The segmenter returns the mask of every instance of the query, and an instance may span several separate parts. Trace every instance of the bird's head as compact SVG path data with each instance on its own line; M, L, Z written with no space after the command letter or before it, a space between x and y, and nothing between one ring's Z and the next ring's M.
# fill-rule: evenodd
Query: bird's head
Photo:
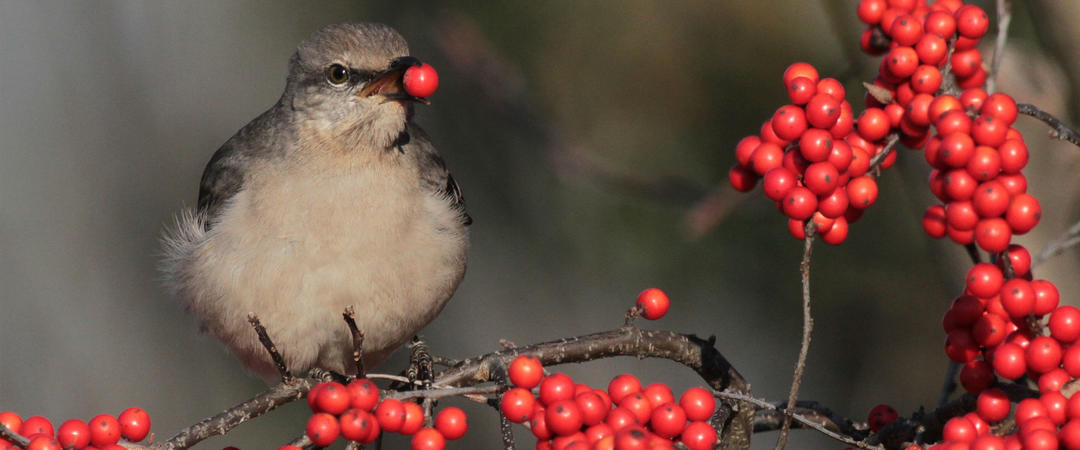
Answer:
M391 147L404 131L412 113L412 103L427 100L407 94L403 85L403 75L408 68L421 65L419 60L410 56L406 41L399 33L384 24L332 24L314 33L299 45L290 62L287 86L283 100L284 106L291 108L300 120L327 139L342 140L352 146L383 148Z

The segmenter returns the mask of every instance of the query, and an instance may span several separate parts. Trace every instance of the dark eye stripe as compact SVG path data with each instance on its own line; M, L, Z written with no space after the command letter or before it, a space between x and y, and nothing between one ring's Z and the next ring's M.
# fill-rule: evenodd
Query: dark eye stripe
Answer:
M376 77L377 73L373 71L364 71L353 69L351 72L351 79L357 82L368 82Z

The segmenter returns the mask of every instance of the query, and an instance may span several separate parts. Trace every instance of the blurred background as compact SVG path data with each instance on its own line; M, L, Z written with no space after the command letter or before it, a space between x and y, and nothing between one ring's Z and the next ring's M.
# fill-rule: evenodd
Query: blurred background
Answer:
M195 203L199 176L210 155L234 132L276 101L283 88L287 60L301 40L326 23L379 20L398 29L409 41L413 54L439 69L441 89L417 114L463 187L474 222L467 278L441 316L423 332L435 354L459 359L499 349L499 338L526 344L618 327L639 290L654 286L667 290L674 304L667 318L641 325L717 337L717 346L751 383L756 397L785 400L798 347L801 322L798 266L803 246L787 234L785 221L759 192L735 197L725 181L736 141L757 129L787 99L780 74L791 61L804 60L844 82L857 115L863 108L861 81L872 80L878 61L859 53L854 1L792 2L582 2L563 0L545 2L341 2L230 1L136 2L0 1L0 409L62 421L138 406L149 411L159 438L250 397L265 387L211 338L199 335L193 320L162 290L157 269L159 233L178 211ZM802 394L859 421L877 403L891 403L904 415L937 403L946 367L940 317L961 288L969 263L962 248L924 236L918 221L933 198L924 184L929 171L920 154L904 150L896 166L881 177L882 194L841 247L817 246L813 261L814 335ZM1076 125L1078 65L1080 7L1075 2L1014 2L1012 30L997 86L1020 101L1034 103ZM1042 226L1016 240L1035 252L1077 220L1077 148L1049 138L1045 126L1028 117L1017 122L1032 152L1028 184L1043 204ZM669 362L620 358L561 368L580 380L603 387L617 373L632 371L647 383L664 381L677 392L700 383L693 372ZM275 448L301 434L309 411L300 401L199 447ZM1069 252L1037 268L1037 276L1056 282L1066 303L1076 303L1080 282L1077 252ZM470 412L471 432L456 448L496 448L499 444L494 411L447 399ZM813 432L795 431L791 448L836 448L840 445ZM401 352L378 371L397 372L406 364ZM772 448L775 433L756 435L755 447ZM515 428L522 447L531 448L532 436L523 428Z

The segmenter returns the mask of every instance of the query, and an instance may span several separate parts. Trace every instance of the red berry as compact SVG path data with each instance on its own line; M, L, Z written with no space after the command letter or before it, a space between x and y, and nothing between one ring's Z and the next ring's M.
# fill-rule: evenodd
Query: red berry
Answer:
M1036 336L1031 342L1025 353L1025 358L1029 369L1037 373L1045 373L1058 367L1062 359L1062 350L1060 345L1054 338L1043 336Z
M767 197L774 201L778 201L783 199L797 183L797 177L795 173L788 169L783 167L777 167L766 173L763 179L763 191Z
M870 410L867 421L871 430L875 432L879 431L886 425L896 420L899 416L896 410L891 406L887 404L879 404Z
M846 188L850 206L861 209L865 209L875 202L878 194L878 188L875 180L868 176L862 176L850 180Z
M44 434L50 436L55 436L54 428L51 422L47 418L40 416L32 416L22 421L17 430L19 434L25 437L28 437L34 434Z
M1008 174L1015 174L1020 172L1026 165L1029 159L1028 149L1023 141L1018 139L1008 139L997 148L1001 158L1001 171Z
M711 450L718 439L716 432L707 422L699 421L694 421L685 427L680 437L680 441L691 450Z
M956 28L960 36L971 39L979 39L986 33L989 27L989 19L985 11L974 5L965 5L955 12L954 17L956 20Z
M317 383L307 394L307 402L309 407L313 413L320 412L316 404L317 397L323 389L325 389L328 383Z
M785 215L792 219L799 220L805 220L811 217L817 209L818 204L817 197L813 192L806 188L801 186L795 186L781 202L781 208Z
M942 436L944 440L950 441L973 442L976 436L976 432L974 426L971 421L964 417L954 417L947 421L944 427Z
M992 364L996 372L1004 378L1013 379L1019 378L1025 374L1027 369L1025 358L1025 350L1017 344L1009 343L1004 343L997 347L994 352Z
M683 409L678 405L669 402L660 405L654 409L651 415L650 422L652 430L661 437L671 439L681 434L687 422L687 418Z
M816 85L819 80L819 76L817 70L810 64L803 62L797 62L790 65L784 72L783 77L784 86L786 87L790 85L791 81L799 77L805 77L811 80Z
M883 24L883 29L887 29L888 33L898 45L910 46L914 46L923 35L923 27L921 23L913 17L905 14L895 18L891 24Z
M1058 392L1072 379L1069 375L1068 372L1061 368L1055 368L1039 376L1037 382L1040 393L1054 392Z
M803 183L810 191L819 196L831 194L837 187L839 179L839 173L836 167L827 161L809 164L803 176Z
M841 112L841 101L830 95L823 93L820 92L812 97L805 107L805 114L807 122L812 126L819 129L829 129L835 124L839 117Z
M577 404L581 412L584 426L591 426L603 423L611 407L605 403L600 395L594 391L590 391L575 396L574 400Z
M378 403L379 397L379 388L370 380L366 378L360 378L349 383L346 387L350 400L349 407L369 412L373 411Z
M898 46L891 50L884 60L885 66L891 75L900 78L908 78L914 73L919 63L918 55L913 47L905 46Z
M151 426L150 416L144 409L132 407L125 410L117 417L120 424L122 437L131 442L138 442L144 439L149 433Z
M743 138L737 143L735 151L736 160L738 164L746 167L750 167L750 158L754 151L763 142L757 135L751 135Z
M560 400L547 406L545 414L545 418L547 426L551 431L557 435L565 436L573 434L579 431L583 424L583 418L582 413L576 402L572 400Z
M403 435L413 435L421 429L424 423L424 413L422 408L416 403L410 401L401 402L405 410L405 419L399 432Z
M960 383L963 387L963 390L975 394L981 393L988 387L994 384L994 368L984 360L978 360L976 359L964 364L960 371Z
M641 292L637 298L636 305L643 311L641 316L648 320L656 320L661 318L668 312L670 305L670 301L668 297L662 290L655 288L650 288Z
M1038 201L1034 196L1027 194L1021 194L1013 198L1005 213L1005 220L1012 231L1016 234L1025 234L1036 226L1041 218L1041 206Z
M1054 284L1046 280L1032 280L1031 286L1035 294L1035 303L1032 313L1038 316L1049 314L1055 310L1058 306L1060 298L1058 290Z
M510 421L516 423L523 423L528 420L533 410L535 403L535 399L529 391L523 388L513 388L504 393L500 402L500 411Z
M978 345L985 347L993 347L998 345L1005 340L1008 332L1007 325L1004 318L995 314L982 314L976 321L972 327L972 337Z
M991 388L983 391L978 395L976 406L976 411L979 416L988 422L996 422L1005 419L1008 415L1011 409L1011 403L1006 394L998 388Z
M642 393L636 393L623 398L618 404L619 408L626 409L635 415L638 424L646 424L650 419L651 412L653 407L647 398Z
M971 136L977 144L996 148L1005 142L1009 125L993 116L983 115L973 121Z
M77 419L70 419L62 424L59 428L57 434L57 440L63 448L75 448L80 449L86 447L90 442L90 432L89 427L84 421Z
M981 69L982 59L981 53L976 49L961 50L957 47L950 60L953 72L957 77L963 78L976 76Z
M316 446L325 447L330 445L337 440L340 434L340 425L336 417L328 413L315 413L308 421L306 427L306 434Z
M775 112L771 120L772 127L777 136L785 140L791 141L799 138L808 127L806 115L803 109L798 106L792 105L784 105Z
M753 170L737 164L731 168L728 174L729 178L729 182L733 188L740 192L748 192L755 187L759 177ZM310 400L308 404L312 404Z
M944 237L946 232L946 215L945 208L940 205L933 205L927 209L922 218L922 225L925 232L930 236L937 239Z
M966 288L975 295L982 298L989 298L999 293L1004 282L1004 277L1000 269L995 265L988 263L978 263L968 272L967 279Z
M1065 448L1070 449L1080 448L1080 420L1074 420L1070 420L1062 427L1060 429L1058 433L1058 437Z
M885 10L889 8L885 0L861 0L858 5L857 10L857 15L861 21L869 25L878 25Z
M975 148L974 142L970 136L964 133L958 132L954 132L943 137L941 143L940 154L939 159L949 167L965 167L974 154Z
M417 431L413 436L411 440L411 450L443 450L446 446L446 440L442 434L437 430L433 428L424 428Z
M1070 305L1065 305L1054 310L1050 317L1048 326L1052 337L1063 343L1071 343L1080 338L1080 309Z
M876 141L885 137L888 133L891 127L890 121L884 110L877 108L867 108L858 118L856 125L860 135L867 140L872 141Z
M827 131L819 129L809 129L799 138L799 150L801 155L809 162L818 162L827 160L832 150L832 135Z
M517 356L510 364L508 370L508 374L511 381L515 386L527 389L531 389L539 385L543 377L543 366L539 359L530 354L523 354Z
M466 434L468 427L466 415L461 409L454 407L448 407L438 413L435 420L435 428L448 440L455 440L461 438Z
M374 412L375 417L379 424L381 429L392 433L396 433L400 431L405 421L405 411L404 404L399 400L392 398L386 398L379 403ZM507 414L507 417L513 420L514 416Z
M347 440L362 443L368 443L372 442L377 438L380 431L377 420L374 415L367 411L362 409L349 409L340 416L340 431L342 436Z
M90 436L92 445L99 447L117 443L121 437L121 426L115 417L105 414L101 414L91 419L88 423L90 430Z
M942 75L939 69L933 65L925 64L917 67L911 78L912 89L917 93L932 94L936 93L942 84Z
M975 241L979 247L988 252L993 253L998 253L1007 249L1012 237L1011 229L1005 219L999 218L989 218L980 220L975 229Z
M350 397L347 389L341 383L333 382L328 382L325 386L319 393L315 401L315 406L321 412L325 412L334 415L338 415L345 411L350 406Z
M714 413L716 406L715 399L709 391L700 387L692 387L685 392L679 399L679 404L683 409L689 421L707 421Z
M805 77L795 77L787 86L788 96L793 105L805 105L817 92L817 87L814 81Z
M61 445L54 437L46 435L37 435L31 439L25 450L60 450L62 449Z
M1019 278L1015 278L1005 282L1002 287L1001 292L1001 299L1002 305L1011 317L1015 319L1024 317L1031 313L1034 307L1035 301L1035 294L1030 282Z
M662 383L653 383L643 389L643 394L649 399L651 404L656 405L660 405L675 401L673 393L669 387Z
M412 96L423 98L428 97L434 93L438 86L438 75L434 68L428 64L424 63L419 66L413 66L406 70L403 79L403 83L406 93Z
M972 202L975 211L981 218L987 218L1000 217L1008 209L1011 198L1008 192L1002 184L995 181L988 181L979 185L973 197Z
M1006 126L1011 126L1015 121L1018 115L1018 108L1015 101L1008 94L1000 93L995 93L988 96L983 102L980 113L987 116L991 116L996 118L1003 122Z
M971 201L954 201L945 205L945 213L948 226L958 230L973 230L979 221L979 217Z
M575 390L575 385L572 379L567 375L563 373L556 373L543 379L540 384L539 394L539 398L542 404L546 405L550 405L560 400L572 400Z

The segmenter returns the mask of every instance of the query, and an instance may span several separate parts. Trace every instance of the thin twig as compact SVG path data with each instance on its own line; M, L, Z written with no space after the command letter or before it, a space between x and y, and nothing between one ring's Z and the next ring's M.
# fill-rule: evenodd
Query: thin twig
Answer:
M942 84L938 92L940 94L944 94L953 95L959 97L960 91L956 85L955 77L952 73L952 68L951 59L955 51L956 36L949 39L948 44L945 64L941 70L942 78Z
M1019 113L1033 117L1045 123L1051 127L1052 136L1058 139L1065 140L1077 146L1080 146L1080 133L1071 128L1059 119L1035 106L1027 103L1017 103Z
M295 379L288 369L284 360L255 313L248 313L248 320L258 335L260 341L269 354L277 368L281 377L282 383L289 384Z
M514 440L513 431L508 418L503 414L499 414L500 422L500 432L504 450L514 450Z
M1007 0L997 0L996 4L998 27L990 73L986 82L986 91L993 94L996 90L996 78L1002 61L1004 57L1004 52L1007 40L1008 30L1011 20L1011 6Z
M725 391L721 391L712 393L718 398L738 400L752 404L760 408L771 410L784 410L785 416L816 430L829 437L846 444L866 449L884 449L879 445L871 445L844 435L835 432L827 428L819 423L789 409L779 407L767 401L743 394L735 392Z
M795 368L787 405L785 409L786 413L775 448L780 450L786 446L792 418L802 380L807 355L810 343L813 324L810 306L810 268L814 236L816 229L816 222L808 221L805 227L804 251L800 267L802 290L802 302L803 322L801 343L797 362Z
M29 444L29 439L26 438L20 435L14 430L7 428L4 424L0 423L0 438L8 441L20 448L26 448Z
M366 372L363 362L363 356L362 349L364 338L364 333L358 327L355 321L355 312L354 307L350 304L342 315L351 332L353 348L352 356L356 371L357 378L363 378Z
M876 154L871 158L870 165L867 172L875 175L879 174L878 169L886 158L894 149L899 140L899 133L893 133L888 136L885 146Z
M1061 254L1070 248L1075 246L1080 245L1080 221L1073 225L1064 233L1054 240L1049 242L1038 254L1033 257L1032 264L1033 268L1050 258Z

